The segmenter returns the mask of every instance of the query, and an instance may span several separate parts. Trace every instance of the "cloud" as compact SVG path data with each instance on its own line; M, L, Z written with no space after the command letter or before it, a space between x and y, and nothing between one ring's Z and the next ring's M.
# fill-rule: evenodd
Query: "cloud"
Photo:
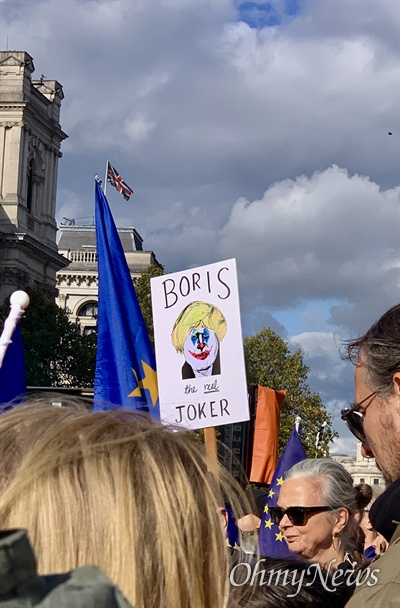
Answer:
M357 443L355 438L348 437L350 438L336 438L330 445L330 451L332 455L354 455L355 457L357 447Z
M62 112L63 126L70 135L69 156L63 161L67 169L80 166L82 150L87 156L94 147L108 156L123 157L140 177L140 184L151 203L147 222L152 222L157 214L159 190L168 190L164 205L172 203L173 191L183 189L181 198L190 207L194 189L211 183L218 203L225 207L225 220L232 202L243 196L249 199L260 196L271 183L320 169L335 163L348 168L350 173L361 172L379 183L392 185L397 176L394 142L388 142L387 131L398 124L397 51L385 47L385 61L379 59L386 40L384 26L391 27L394 17L388 9L380 17L381 30L371 30L365 17L375 3L353 3L349 15L339 7L333 25L338 31L321 33L318 27L327 29L320 3L305 3L304 12L284 26L257 30L238 20L235 5L230 2L158 2L84 1L23 3L24 10L10 7L3 15L4 29L16 45L30 50L40 71L58 78L64 86L65 96ZM141 116L152 132L141 129L141 150L136 150L130 137L124 137L124 125L136 115ZM338 22L345 27L347 34L340 36Z
M346 230L348 213L355 217L353 196L363 196L361 175L365 176L364 190L370 199L374 197L371 184L390 198L390 189L398 184L399 148L398 40L393 37L399 19L394 2L324 3L306 0L280 26L253 28L241 19L240 5L230 1L140 2L76 0L66 1L35 0L2 4L2 42L7 33L14 48L25 48L33 55L38 71L63 82L65 95L62 110L62 125L69 135L60 164L59 189L74 189L86 208L80 215L92 215L93 199L91 179L109 157L136 193L134 210L128 212L118 197L113 207L117 219L131 214L138 229L170 270L182 268L183 261L193 266L210 259L209 251L246 258L248 248L257 260L258 250L248 246L249 231L234 244L231 237L238 216L256 224L251 210L260 211L269 242L286 238L290 255L269 265L269 270L293 282L292 290L277 290L276 299L289 295L287 306L300 297L330 297L335 288L334 265L319 252L332 233L345 256L353 240L362 245L359 235L370 221L362 216L350 223L355 231ZM303 240L293 235L294 221L269 202L292 188L292 198L296 195L294 183L302 196L296 209L310 214L299 225ZM316 200L310 202L311 188L318 188L318 181L335 192L330 197L319 188L323 209L336 221L332 227L321 221ZM277 219L286 220L287 232L273 223L276 239L265 227L266 209L262 207L270 204ZM348 291L355 271L350 260L341 266L341 292ZM162 235L166 216L174 214L177 204L181 210L173 237ZM296 278L317 270L316 286L311 288L307 279L301 289ZM337 323L349 324L347 305L332 312ZM256 295L254 305L261 310L265 304L275 306L272 296ZM271 8L283 18L286 5L274 1ZM256 226L255 235L263 257L267 249ZM343 186L347 191L346 206L337 199ZM356 268L367 260L364 252L353 261ZM358 204L358 213L365 215L370 206ZM191 223L193 210L203 225ZM287 210L296 216L293 200ZM334 208L331 213L326 203L328 197ZM193 243L183 257L183 246ZM374 222L380 236L385 231ZM314 212L320 225L313 226ZM349 179L355 183L352 196ZM374 209L375 222L381 220ZM315 248L307 246L315 238Z
M339 352L342 342L340 336L334 333L314 332L306 332L289 338L289 345L292 350L300 348L304 354L305 363L310 369L308 382L312 390L321 394L323 402L328 406L328 410L334 417L338 417L341 409L347 405L352 399L353 393L353 380L354 368L350 363L341 361Z
M398 295L398 278L399 256L398 246L399 188L382 191L379 186L366 177L358 175L350 176L347 171L334 165L326 170L316 172L310 177L302 176L276 183L267 190L262 198L251 202L241 199L237 201L226 224L221 231L220 249L221 257L229 257L239 250L239 271L247 299L263 298L264 305L277 309L294 306L303 300L339 298L348 306L347 314L340 314L340 307L332 307L332 320L335 324L355 327L363 306L370 313L382 309L382 302L393 303Z
M140 113L137 113L127 118L124 125L124 132L128 137L131 142L136 144L147 139L154 128L155 128L156 124L155 122L148 119L145 115Z

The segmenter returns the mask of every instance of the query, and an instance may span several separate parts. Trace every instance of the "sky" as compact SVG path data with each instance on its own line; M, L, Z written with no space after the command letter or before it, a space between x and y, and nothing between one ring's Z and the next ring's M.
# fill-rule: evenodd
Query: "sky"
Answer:
M144 239L144 248L153 251L168 273L235 257L237 262L244 336L254 334L267 325L287 341L291 349L301 348L310 371L308 381L312 390L320 392L340 436L330 451L354 453L355 443L338 414L353 397L353 367L339 358L341 341L360 335L389 307L399 302L400 202L400 0L273 0L269 2L229 0L0 0L0 49L25 50L34 58L35 78L56 79L64 86L61 126L70 137L62 144L57 195L57 219L90 219L94 214L93 173L104 174L107 157L136 193L128 203L110 185L106 191L117 225L135 227Z

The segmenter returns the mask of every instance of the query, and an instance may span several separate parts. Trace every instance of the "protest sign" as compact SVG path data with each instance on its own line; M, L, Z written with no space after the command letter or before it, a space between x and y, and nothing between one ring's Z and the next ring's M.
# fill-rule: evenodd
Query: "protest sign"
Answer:
M165 422L191 429L209 427L249 420L246 377L245 372L236 267L236 261L232 259L197 268L158 277L151 279L151 287L161 419Z

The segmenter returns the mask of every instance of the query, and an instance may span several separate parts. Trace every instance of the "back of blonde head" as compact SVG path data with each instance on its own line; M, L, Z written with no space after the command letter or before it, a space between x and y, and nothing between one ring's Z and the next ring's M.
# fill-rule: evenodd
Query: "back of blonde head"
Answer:
M41 573L63 572L85 564L95 563L117 584L136 608L223 608L227 602L227 558L218 508L221 504L220 485L208 474L205 460L199 448L189 435L162 427L135 413L124 411L89 412L81 407L57 407L37 402L0 415L0 521L3 528L26 527L36 553Z

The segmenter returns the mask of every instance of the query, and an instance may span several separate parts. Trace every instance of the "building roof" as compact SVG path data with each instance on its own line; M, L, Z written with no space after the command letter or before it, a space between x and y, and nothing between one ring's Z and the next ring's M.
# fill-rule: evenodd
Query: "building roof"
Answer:
M96 250L96 241L95 226L83 226L71 225L69 226L62 226L59 228L60 234L58 245L59 251L75 251L83 249ZM143 239L133 226L126 228L117 228L124 252L143 251Z

